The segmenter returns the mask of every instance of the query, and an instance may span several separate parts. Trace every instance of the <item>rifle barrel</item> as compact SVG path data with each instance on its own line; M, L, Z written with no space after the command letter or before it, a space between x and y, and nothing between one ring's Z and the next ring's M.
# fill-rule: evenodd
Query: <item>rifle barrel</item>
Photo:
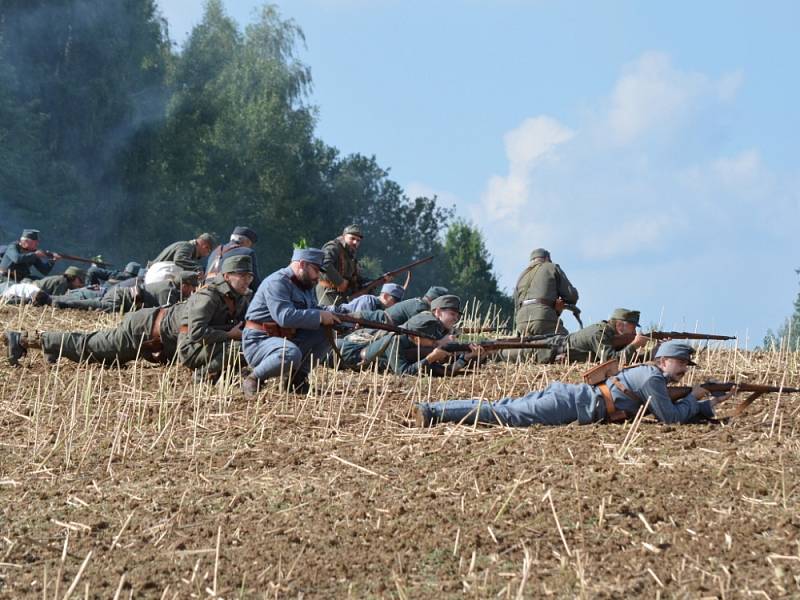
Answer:
M386 279L393 276L416 267L429 261L433 260L434 256L428 256L414 261L394 270L388 271L379 277L368 282L363 286L354 292L351 296L353 298L357 297L369 292L371 290Z

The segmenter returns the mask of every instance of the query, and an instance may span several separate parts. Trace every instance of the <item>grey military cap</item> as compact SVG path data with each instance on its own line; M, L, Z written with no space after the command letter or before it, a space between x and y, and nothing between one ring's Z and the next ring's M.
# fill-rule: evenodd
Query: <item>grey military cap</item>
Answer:
M612 320L616 320L623 321L635 324L638 328L639 325L640 311L631 310L623 308L616 308L613 312L610 318Z
M322 250L315 248L296 248L293 252L291 260L292 262L303 261L311 263L318 267L322 272L326 272L323 266L324 256Z
M431 310L440 309L451 309L457 311L460 315L461 311L461 304L459 296L447 294L439 297L432 301L431 306Z
M677 358L687 360L689 365L696 366L696 364L691 360L696 350L689 344L685 342L670 340L661 344L656 353L656 358L666 357L673 358Z
M363 239L363 234L361 229L359 225L355 224L351 224L344 228L343 235L351 234L358 237Z
M439 286L431 286L423 296L431 301L441 296L448 294L449 290L445 287Z
M252 273L252 260L250 255L237 255L226 258L222 264L221 273Z
M532 251L530 257L531 261L537 258L549 258L550 256L549 251L543 248L537 248Z
M86 279L86 270L82 269L75 266L69 266L64 270L64 275L68 277L78 277L82 279Z
M212 247L216 246L216 242L214 237L211 234L207 233L202 233L202 234L198 236L197 240L205 242L211 247Z
M140 263L134 261L130 261L132 262L127 263L124 269L124 272L136 276L142 267Z
M39 238L40 231L35 229L24 229L21 234L20 239L38 240Z
M436 339L442 339L448 332L444 326L432 313L425 311L414 316L403 325L405 329Z

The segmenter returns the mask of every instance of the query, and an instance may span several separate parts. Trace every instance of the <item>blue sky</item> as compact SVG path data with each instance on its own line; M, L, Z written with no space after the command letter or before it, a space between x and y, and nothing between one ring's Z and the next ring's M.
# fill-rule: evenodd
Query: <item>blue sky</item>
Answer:
M311 67L314 84L311 100L319 109L318 136L346 153L372 154L410 194L434 194L482 229L502 286L511 289L532 248L545 246L579 289L586 323L606 318L617 305L642 310L644 323L738 335L752 347L789 315L799 287L794 269L800 266L800 80L798 76L800 2L552 2L541 0L402 0L290 0L276 3L284 17L293 18L304 31L308 42L300 57ZM174 40L180 44L203 13L196 0L158 0ZM241 24L251 21L260 1L226 0L227 11Z

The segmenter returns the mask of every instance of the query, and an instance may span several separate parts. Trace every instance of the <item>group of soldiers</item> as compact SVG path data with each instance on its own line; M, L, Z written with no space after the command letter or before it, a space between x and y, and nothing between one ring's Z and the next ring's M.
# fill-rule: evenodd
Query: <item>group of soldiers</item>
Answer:
M219 245L209 233L169 245L144 268L133 261L120 271L108 270L97 256L88 271L70 266L60 275L49 275L61 255L40 250L38 230L25 229L19 239L0 250L0 291L7 302L125 313L116 328L87 332L49 331L8 331L4 334L9 362L15 365L32 349L41 349L48 363L61 359L117 365L140 359L162 363L178 362L192 370L196 381L214 381L226 372L241 372L243 395L255 399L268 379L279 379L292 392L303 393L309 389L308 375L316 363L332 368L371 369L402 375L452 376L484 360L555 362L589 362L634 364L651 338L637 333L640 312L618 307L608 319L568 334L560 318L565 307L575 311L579 293L546 249L535 249L514 290L514 327L516 338L535 342L495 351L490 344L458 340L463 304L443 286L433 286L421 297L404 299L405 288L384 278L365 279L357 255L364 234L358 225L348 225L339 236L318 248L295 248L288 265L259 281L254 248L258 237L250 227L236 226L227 242ZM736 391L707 399L708 391L699 386L675 402L670 398L666 384L678 382L692 362L693 347L681 341L667 341L656 348L651 362L608 373L596 382L574 385L555 382L545 390L493 403L470 400L418 404L415 408L416 423L425 426L444 421L471 420L515 426L622 420L629 417L649 399L651 413L664 422L687 422L698 415L713 416L713 407Z

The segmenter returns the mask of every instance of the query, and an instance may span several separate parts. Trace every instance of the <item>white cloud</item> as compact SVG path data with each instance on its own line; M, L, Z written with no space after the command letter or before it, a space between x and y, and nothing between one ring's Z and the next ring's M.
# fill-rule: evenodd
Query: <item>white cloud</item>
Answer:
M686 118L691 111L708 102L716 103L731 101L742 84L742 73L727 74L716 81L701 73L681 71L674 68L668 55L657 52L647 52L636 61L626 67L613 89L607 123L611 140L619 144L628 144L654 128L670 128Z
M533 169L538 163L551 156L557 145L565 143L574 137L574 133L554 119L546 115L527 119L517 128L505 134L504 139L506 153L509 163L509 170L506 176L492 176L483 195L483 200L489 219L498 220L517 217L528 201L530 181Z
M656 214L624 221L617 215L612 216L610 220L611 226L609 231L602 229L598 231L591 230L582 236L581 247L584 258L592 260L606 260L618 257L629 256L639 253L643 248L652 247L657 247L675 225L674 219L665 214Z

